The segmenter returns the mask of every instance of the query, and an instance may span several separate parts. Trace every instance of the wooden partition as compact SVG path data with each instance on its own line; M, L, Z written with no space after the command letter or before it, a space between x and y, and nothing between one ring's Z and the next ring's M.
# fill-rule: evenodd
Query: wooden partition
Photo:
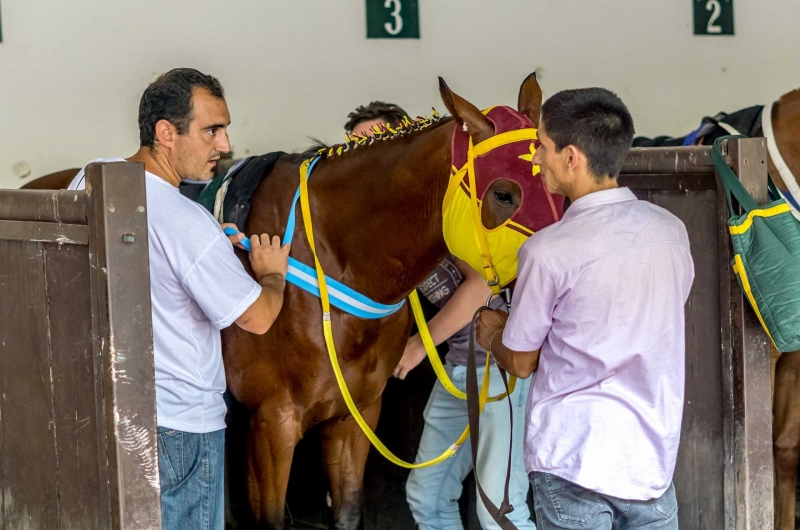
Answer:
M0 529L161 529L149 273L147 222L143 165L116 163L89 167L87 192L11 190L0 191Z

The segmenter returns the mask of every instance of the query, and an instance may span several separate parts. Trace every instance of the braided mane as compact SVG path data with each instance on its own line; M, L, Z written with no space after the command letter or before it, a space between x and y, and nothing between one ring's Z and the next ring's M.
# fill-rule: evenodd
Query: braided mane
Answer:
M347 152L372 145L377 142L395 139L411 133L426 129L439 122L443 119L434 108L430 117L420 116L412 120L407 116L396 126L380 124L372 127L373 136L363 136L349 133L345 133L345 142L331 146L318 146L314 154L327 159L332 159Z

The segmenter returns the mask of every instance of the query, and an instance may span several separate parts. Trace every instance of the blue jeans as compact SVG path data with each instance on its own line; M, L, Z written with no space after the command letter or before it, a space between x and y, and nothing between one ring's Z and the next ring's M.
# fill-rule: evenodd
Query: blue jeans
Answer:
M511 397L514 413L514 432L510 433L508 401L504 401L486 404L481 417L477 474L486 493L498 507L502 501L510 440L513 435L512 468L509 499L515 510L507 517L521 530L535 530L526 501L529 488L523 461L525 412L531 378L517 381L516 389ZM435 466L411 470L406 487L407 500L419 530L463 530L458 503L462 493L462 482L472 469L471 451L468 440L454 456ZM422 462L440 455L460 436L468 422L467 401L454 398L437 380L424 413L425 425L415 462ZM465 392L467 367L446 365L446 369L456 387ZM482 527L489 530L498 528L478 497L477 514ZM490 395L496 395L505 391L498 370L492 366L490 380ZM485 368L479 367L478 377L481 382Z
M534 472L529 475L534 488L534 500L536 517L540 530L575 530L630 530L634 529L661 530L678 530L678 508L674 485L670 486L662 496L656 499L641 501L620 499L599 494L549 473Z
M224 526L224 462L225 430L200 434L158 427L159 465L161 492L162 522L163 530L222 530Z

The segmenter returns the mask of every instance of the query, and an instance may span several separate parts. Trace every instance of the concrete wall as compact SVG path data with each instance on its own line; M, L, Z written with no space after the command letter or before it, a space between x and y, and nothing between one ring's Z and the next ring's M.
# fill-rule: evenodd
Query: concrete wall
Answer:
M538 69L545 96L563 88L602 85L616 91L631 108L639 134L686 134L704 115L762 103L800 85L800 3L783 0L735 1L736 37L693 37L691 0L420 0L421 40L366 40L364 0L125 0L2 0L3 42L0 46L0 187L17 187L31 178L78 165L98 156L130 156L138 146L136 116L138 100L145 86L159 74L175 66L190 66L218 76L225 86L233 119L230 132L236 156L305 147L308 135L338 142L346 115L356 106L376 98L397 102L414 115L442 108L435 76L443 75L452 88L479 106L515 103L519 84L529 72Z

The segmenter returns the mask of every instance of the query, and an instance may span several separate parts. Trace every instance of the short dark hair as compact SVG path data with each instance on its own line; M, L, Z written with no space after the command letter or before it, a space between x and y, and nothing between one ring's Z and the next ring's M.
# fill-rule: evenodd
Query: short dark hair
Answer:
M214 77L190 68L176 68L162 75L145 89L140 101L138 122L140 135L140 146L154 148L156 139L155 126L161 120L167 120L175 126L180 135L186 134L193 118L193 110L192 91L197 88L206 90L214 97L224 99L224 90L219 81Z
M588 162L589 169L596 178L601 179L607 176L616 178L631 147L634 135L634 125L630 113L619 97L611 91L601 88L587 88L561 91L550 98L542 105L541 118L545 125L547 135L554 141L556 147L559 151L569 145L574 145L584 153Z
M400 123L407 114L402 108L395 104L379 101L374 101L366 106L360 106L348 115L348 120L344 127L347 132L352 132L355 127L360 123L377 119L380 119L390 124L395 125Z

